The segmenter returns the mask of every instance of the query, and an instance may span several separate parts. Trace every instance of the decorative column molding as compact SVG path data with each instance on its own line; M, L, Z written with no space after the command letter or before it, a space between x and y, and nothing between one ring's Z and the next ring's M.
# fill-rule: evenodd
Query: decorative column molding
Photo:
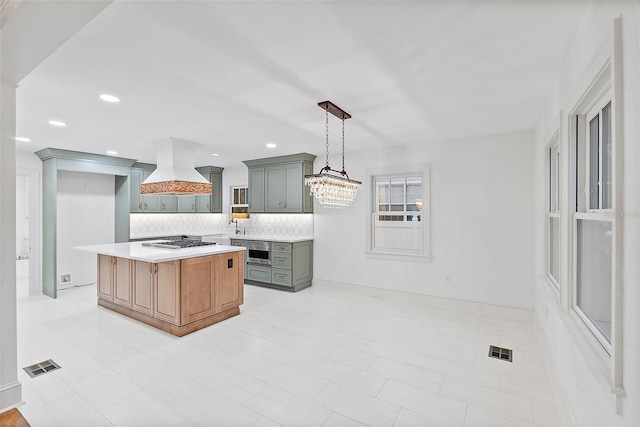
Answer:
M16 198L16 154L14 137L15 133L15 110L16 84L2 80L2 55L0 55L0 181L2 188L0 195L0 413L12 408L22 403L22 389L17 377L17 326L16 303L16 264L15 260L16 240L15 226L16 222L15 202ZM0 52L2 52L2 35L0 31Z

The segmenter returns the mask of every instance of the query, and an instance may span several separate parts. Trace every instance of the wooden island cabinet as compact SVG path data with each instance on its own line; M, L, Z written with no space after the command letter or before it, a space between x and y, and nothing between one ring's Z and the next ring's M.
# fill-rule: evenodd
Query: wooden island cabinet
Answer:
M193 251L184 254L185 258L154 262L142 260L142 256L133 256L118 255L116 251L108 251L98 252L97 273L97 283L98 305L158 328L177 336L182 336L234 316L240 313L239 307L243 302L244 262L244 252L235 247L218 247L213 253L194 256ZM121 243L108 246L127 245L137 245L134 243ZM151 253L158 249L149 249ZM141 252L148 248L141 247Z

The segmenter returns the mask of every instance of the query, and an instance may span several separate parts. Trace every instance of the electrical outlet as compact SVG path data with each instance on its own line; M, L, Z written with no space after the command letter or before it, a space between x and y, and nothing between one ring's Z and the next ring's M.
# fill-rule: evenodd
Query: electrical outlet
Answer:
M60 276L60 283L70 283L71 281L71 274L64 274Z

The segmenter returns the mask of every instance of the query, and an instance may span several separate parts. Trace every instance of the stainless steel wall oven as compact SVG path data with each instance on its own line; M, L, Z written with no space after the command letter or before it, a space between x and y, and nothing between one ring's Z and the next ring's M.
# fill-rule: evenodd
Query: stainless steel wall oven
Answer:
M271 265L271 259L270 255L271 251L271 243L262 241L247 241L246 246L248 254L247 255L247 263L252 264Z

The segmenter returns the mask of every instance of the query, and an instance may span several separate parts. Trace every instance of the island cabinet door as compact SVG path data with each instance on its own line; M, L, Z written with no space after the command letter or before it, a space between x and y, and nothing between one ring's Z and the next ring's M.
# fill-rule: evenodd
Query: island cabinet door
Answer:
M181 265L181 324L184 325L210 316L215 314L213 285L214 269L214 259L213 255L182 260Z
M97 293L99 298L110 301L113 301L113 256L98 254L97 265Z
M181 265L179 260L154 264L155 270L154 297L154 317L176 325L180 325L180 275Z
M232 252L234 253L222 254L215 256L215 281L214 286L215 292L216 312L221 312L238 306L243 303L244 267L244 252Z
M113 302L126 307L131 307L131 276L130 259L118 257L113 257L113 269L114 287Z
M153 303L153 294L154 272L155 269L154 264L137 260L132 262L132 294L131 309L150 316L154 316Z

